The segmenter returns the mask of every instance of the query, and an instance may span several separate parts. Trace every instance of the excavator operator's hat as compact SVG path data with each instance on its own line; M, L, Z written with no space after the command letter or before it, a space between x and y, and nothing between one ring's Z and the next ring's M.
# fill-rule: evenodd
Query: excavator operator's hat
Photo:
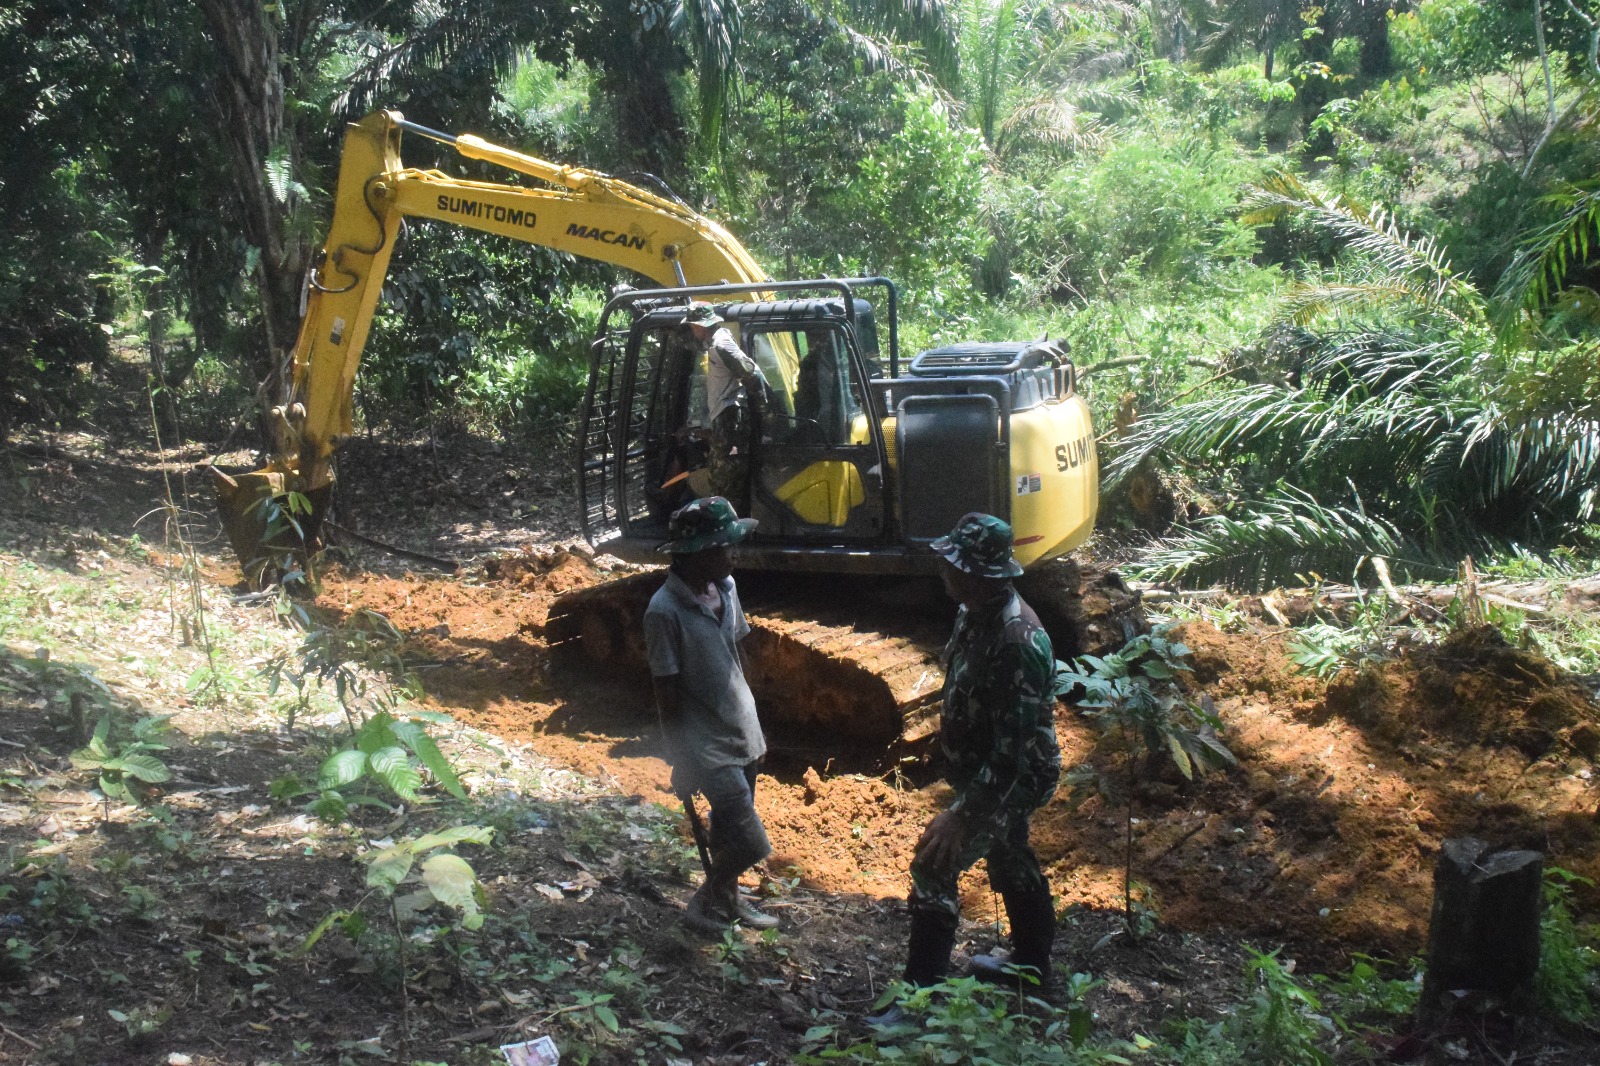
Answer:
M983 578L1005 579L1020 576L1024 571L1012 556L1013 532L1009 524L994 516L978 512L971 512L961 518L950 534L932 541L929 547L959 570Z
M694 553L720 546L731 546L745 539L758 523L755 519L739 518L730 502L721 496L710 496L694 500L675 511L669 518L668 529L669 540L658 548L660 552L676 554Z
M710 304L697 301L691 303L682 321L686 325L697 325L711 328L725 321Z

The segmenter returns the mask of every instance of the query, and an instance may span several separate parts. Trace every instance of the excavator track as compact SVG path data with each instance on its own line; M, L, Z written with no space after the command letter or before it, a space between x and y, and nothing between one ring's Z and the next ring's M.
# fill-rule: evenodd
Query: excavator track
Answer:
M744 641L748 677L774 744L794 750L905 750L935 733L943 681L940 653L955 615L935 578L871 578L750 572L737 574L741 599L753 633ZM1059 657L1113 651L1146 626L1138 596L1112 572L1062 560L1033 571L1018 584L1051 633ZM594 668L648 676L640 621L650 598L665 578L664 570L634 574L559 596L550 610L544 634L553 651Z

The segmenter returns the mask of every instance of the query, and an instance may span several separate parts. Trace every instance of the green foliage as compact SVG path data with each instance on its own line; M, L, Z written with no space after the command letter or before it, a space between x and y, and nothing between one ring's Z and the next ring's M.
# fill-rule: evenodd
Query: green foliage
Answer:
M1119 734L1126 742L1139 741L1151 762L1166 756L1185 778L1235 764L1237 760L1215 734L1220 724L1207 698L1193 699L1177 683L1178 675L1192 670L1184 660L1190 653L1186 646L1169 638L1170 625L1158 625L1149 633L1135 636L1118 651L1102 658L1088 655L1079 658L1074 669L1058 665L1057 692L1083 691L1079 707L1103 732ZM1092 770L1089 777L1102 792L1108 788ZM1076 782L1086 783L1081 772Z
M880 1004L898 1003L906 1013L906 1022L884 1038L841 1046L816 1046L837 1037L832 1026L815 1026L807 1035L813 1049L795 1057L801 1064L897 1062L927 1064L986 1063L995 1066L1086 1066L1131 1063L1134 1048L1119 1041L1090 1042L1088 1028L1090 1016L1082 1005L1082 998L1096 983L1086 974L1076 974L1068 985L1069 1005L1063 1010L1035 997L1022 997L973 978L952 979L928 988L911 988L899 983L880 999Z
M594 285L614 280L615 271L599 264L577 261L546 248L490 238L454 226L419 227L396 259L386 280L384 304L375 318L360 383L362 407L369 421L405 424L443 415L447 425L472 421L480 403L483 422L499 427L507 414L534 423L575 401L574 379L586 370L586 339L593 322L588 306L574 301L571 289L576 282Z
M384 899L399 946L402 996L406 985L405 941L409 938L405 925L436 903L458 914L461 929L476 931L484 925L486 898L473 866L449 849L464 844L490 844L494 830L475 825L459 825L374 849L364 857L368 865L365 881L369 889ZM368 923L359 906L348 910L337 910L325 916L300 944L296 954L307 954L335 925L354 942L368 933Z
M1335 1059L1323 1046L1333 1035L1333 1021L1322 1013L1322 1001L1279 961L1277 950L1266 954L1250 948L1245 971L1251 994L1222 1021L1208 1023L1194 1020L1183 1023L1181 1038L1170 1050L1177 1066L1331 1066Z
M171 778L171 771L160 759L149 753L168 749L156 739L167 729L171 716L145 717L139 719L131 726L131 738L111 739L112 715L106 714L101 717L86 746L73 752L69 758L76 769L96 775L101 792L106 798L139 801L144 798L144 786L165 782Z
M1349 625L1314 623L1298 628L1290 639L1288 646L1290 658L1301 671L1325 680L1348 668L1357 669L1383 656L1379 644L1387 614L1387 600L1376 596L1358 610L1357 621Z
M1543 889L1544 909L1540 925L1540 965L1536 985L1536 993L1542 1008L1570 1024L1582 1024L1594 1017L1596 996L1600 996L1600 953L1594 949L1592 932L1579 928L1573 915L1570 898L1575 883L1593 888L1592 881L1559 867L1546 867Z
M312 803L312 810L327 821L338 821L345 817L349 803L358 801L359 797L346 798L342 790L369 780L379 783L400 799L410 803L421 803L424 768L443 789L460 800L467 796L454 770L425 729L424 718L445 717L430 715L401 719L381 711L367 719L352 739L352 746L334 753L320 766L317 783L322 795Z
M421 683L404 661L404 635L381 613L365 609L356 610L343 620L332 624L313 620L310 614L290 599L285 607L290 617L308 626L299 647L271 657L263 669L269 684L268 695L276 695L286 679L294 688L296 709L307 708L313 693L332 685L334 695L349 724L353 736L358 730L356 719L370 709L395 715L403 701L421 697ZM291 712L289 724L295 723Z
M1357 953L1348 972L1338 977L1316 976L1314 980L1340 1009L1340 1015L1334 1019L1343 1026L1343 1018L1374 1016L1385 1019L1411 1016L1415 1011L1421 993L1423 961L1415 958L1404 969L1410 973L1404 977L1385 977L1385 970L1393 968L1395 964Z
M1086 297L1109 295L1135 286L1139 279L1194 282L1208 278L1225 264L1248 258L1257 246L1252 232L1238 221L1239 186L1258 174L1258 166L1231 144L1213 147L1187 136L1173 117L1152 110L1146 135L1116 143L1100 157L1079 157L1055 173L1039 191L1016 188L1014 210L1005 228L1018 247L1013 271L1043 281L1047 288Z
M850 219L850 230L835 237L840 247L850 249L846 262L866 274L885 274L901 285L908 304L935 313L966 293L971 263L981 247L973 213L983 156L979 140L970 132L953 126L930 94L903 90L898 99L903 110L901 125L882 141L868 146L851 183L830 193L849 205L838 212Z
M1249 219L1263 223L1291 216L1306 220L1342 249L1344 266L1292 290L1281 323L1258 346L1270 359L1243 381L1141 419L1105 467L1113 484L1155 457L1238 478L1241 497L1229 511L1208 517L1149 560L1158 572L1191 580L1227 578L1255 587L1299 573L1351 571L1365 555L1383 556L1402 571L1420 571L1511 539L1542 545L1578 534L1595 515L1600 429L1587 397L1541 392L1542 404L1531 406L1520 382L1551 361L1532 351L1492 352L1486 302L1445 260L1437 243L1401 232L1391 217L1356 207L1285 175L1255 190ZM1560 361L1581 375L1581 359Z

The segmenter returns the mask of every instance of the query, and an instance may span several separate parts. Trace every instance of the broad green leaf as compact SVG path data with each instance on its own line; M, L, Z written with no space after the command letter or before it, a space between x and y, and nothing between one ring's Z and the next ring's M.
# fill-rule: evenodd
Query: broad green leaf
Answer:
M357 748L369 755L376 751L394 744L395 736L391 728L394 721L389 715L380 712L368 720L357 733L355 740Z
M159 760L149 755L135 753L124 756L121 761L121 769L123 773L147 783L159 783L169 780L172 776L169 768Z
M368 921L360 911L351 911L341 921L341 929L348 938L353 941L358 941L368 928Z
M417 790L421 787L421 776L411 763L404 748L395 745L382 748L369 754L368 761L373 774L390 787L397 795L409 801L418 800Z
M101 755L97 755L88 748L82 748L72 752L69 757L72 767L81 770L99 770L105 765L105 758Z
M89 744L90 750L100 754L105 754L107 750L106 746L111 722L109 715L103 715L99 720Z
M494 831L492 827L469 825L459 825L439 832L426 834L410 842L411 846L420 854L436 847L459 843L487 844L491 842Z
M429 888L421 888L397 897L394 902L396 914L399 921L406 922L410 920L433 904L437 898Z
M321 796L309 805L310 812L322 821L328 823L340 823L349 815L349 805L337 791L329 790L323 792Z
M398 884L409 874L415 858L415 852L412 843L406 842L380 850L369 858L369 867L365 882L371 887L377 887L391 893Z
M439 853L429 857L422 865L422 878L429 891L441 902L467 915L476 913L478 906L474 891L477 881L476 875L470 864L458 856L448 853Z
M419 723L412 721L395 721L390 728L396 737L411 750L445 790L457 798L466 799L466 793L453 769L433 740Z
M1184 777L1189 780L1193 780L1193 770L1190 757L1183 744L1181 738L1172 733L1165 733L1165 739L1173 760Z
M595 1006L594 1012L595 1017L612 1033L618 1032L619 1024L617 1016L613 1010L605 1006Z
M346 749L331 756L321 765L318 776L318 787L324 790L333 790L361 779L366 770L367 754L357 749Z

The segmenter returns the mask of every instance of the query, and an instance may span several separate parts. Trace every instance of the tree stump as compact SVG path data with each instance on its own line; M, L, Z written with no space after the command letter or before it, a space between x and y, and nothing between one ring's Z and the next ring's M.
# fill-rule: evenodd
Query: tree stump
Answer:
M1486 993L1515 1014L1532 1009L1540 955L1540 910L1544 855L1528 850L1496 850L1474 838L1454 838L1444 841L1435 869L1434 890L1425 975L1418 1013L1424 1021L1438 1020L1448 1014L1463 992Z

